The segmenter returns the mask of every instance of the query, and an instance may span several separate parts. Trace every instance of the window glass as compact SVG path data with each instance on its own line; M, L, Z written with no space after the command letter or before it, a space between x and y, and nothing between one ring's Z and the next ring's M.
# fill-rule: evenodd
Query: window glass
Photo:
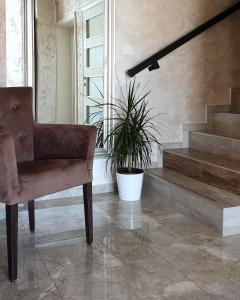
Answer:
M103 14L98 15L88 20L87 21L87 38L91 38L102 34L104 33L104 21Z
M91 48L87 50L87 61L88 67L101 67L103 66L104 58L104 48L101 44L101 46Z
M87 96L94 98L103 98L104 90L104 82L103 77L90 77L89 79L88 77L87 90Z
M23 29L24 23L24 19L23 0L12 0L10 1L0 1L0 32L0 62L1 66L0 75L0 86L22 86L24 83L24 41L24 33Z

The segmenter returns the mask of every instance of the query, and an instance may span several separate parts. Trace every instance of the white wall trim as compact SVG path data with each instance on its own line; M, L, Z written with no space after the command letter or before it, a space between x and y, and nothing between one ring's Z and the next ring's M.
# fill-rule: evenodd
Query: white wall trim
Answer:
M56 193L44 196L37 199L35 200L48 200L64 198L77 197L82 196L83 192L82 186L78 186L71 189L66 190ZM114 181L113 183L109 183L96 185L93 185L93 194L99 194L115 192L117 189L116 184Z
M93 2L89 4L84 5L81 9L83 13L85 11L86 11L99 4L103 2L103 1L107 2L105 1L109 1L107 0L98 0Z

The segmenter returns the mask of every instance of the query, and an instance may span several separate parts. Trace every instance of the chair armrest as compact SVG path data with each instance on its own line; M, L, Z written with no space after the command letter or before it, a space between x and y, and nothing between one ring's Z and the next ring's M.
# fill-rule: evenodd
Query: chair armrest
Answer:
M84 159L88 161L88 168L92 169L94 153L96 144L96 128L93 126L85 125L41 124L35 123L34 128L34 154L35 160L52 159Z
M9 205L17 203L19 199L20 191L16 158L15 149L13 137L9 134L5 133L0 133L0 171L1 169L0 176L0 202L3 202Z

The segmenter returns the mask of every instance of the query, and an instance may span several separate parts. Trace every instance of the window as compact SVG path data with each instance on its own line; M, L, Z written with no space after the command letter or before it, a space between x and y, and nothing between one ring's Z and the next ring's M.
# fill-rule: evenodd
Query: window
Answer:
M0 86L22 86L24 85L33 86L33 13L34 0L2 0L0 3L0 24L1 28L0 41L1 46L0 49L0 61L1 65Z
M83 118L92 124L101 119L103 114L103 108L95 106L94 100L98 101L98 103L103 103L104 99L104 65L105 49L104 44L105 40L104 27L104 3L102 2L83 12L83 40L84 62L84 96L83 106L84 116ZM93 116L90 119L89 116Z

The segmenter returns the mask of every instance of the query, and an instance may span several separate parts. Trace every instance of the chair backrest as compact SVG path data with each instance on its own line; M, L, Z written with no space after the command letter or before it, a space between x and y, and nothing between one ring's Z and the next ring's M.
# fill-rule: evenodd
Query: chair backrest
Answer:
M32 102L32 88L28 87L11 87L9 88L0 88L0 133L8 133L12 135L14 139L17 162L21 162L32 161L34 156L33 153L33 125Z

